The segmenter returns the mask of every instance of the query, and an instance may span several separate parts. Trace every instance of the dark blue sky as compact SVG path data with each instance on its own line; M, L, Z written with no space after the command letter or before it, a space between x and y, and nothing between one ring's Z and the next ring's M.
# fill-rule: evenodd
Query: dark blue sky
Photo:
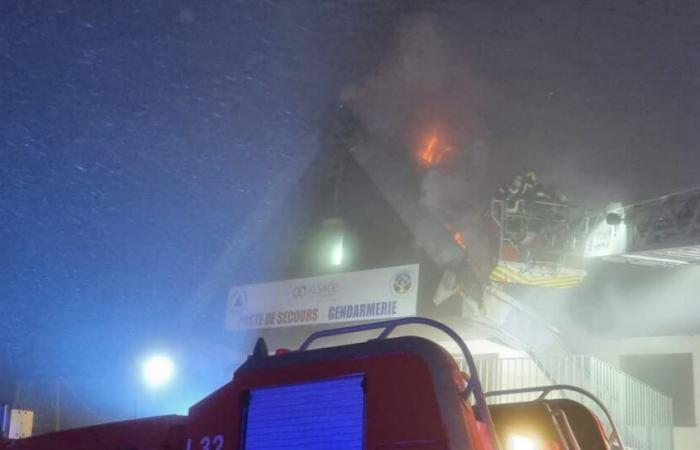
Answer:
M0 331L0 372L24 379L35 377L104 377L116 384L128 373L136 355L153 342L175 341L175 345L202 336L223 339L222 298L204 298L205 311L192 320L182 317L208 294L206 283L232 284L263 280L274 271L276 253L289 238L289 228L271 236L261 234L272 216L277 220L304 209L304 204L290 204L287 195L319 148L320 126L343 85L369 69L381 52L367 51L390 32L390 27L377 26L395 20L398 5L366 5L360 9L298 1L296 5L265 2L131 2L11 1L0 6L0 215L0 253L4 268L0 273L0 295L4 321Z
M11 0L0 4L0 262L0 304L4 317L0 331L0 368L16 379L57 375L67 378L109 373L104 382L113 387L126 376L136 355L153 343L172 341L182 348L199 338L223 344L223 298L207 285L257 282L280 274L276 256L296 239L295 219L306 210L304 199L287 196L322 147L324 127L342 88L359 82L382 61L400 17L419 11L435 11L486 92L480 111L498 165L494 178L537 166L572 185L573 195L598 206L618 198L632 201L692 186L700 165L695 149L700 133L695 123L700 109L698 8L691 2L674 8L634 4L596 8L576 1L566 5L518 6L518 2L491 5L419 2L218 1L214 2L130 1L116 2ZM263 233L271 220L290 220L278 233Z

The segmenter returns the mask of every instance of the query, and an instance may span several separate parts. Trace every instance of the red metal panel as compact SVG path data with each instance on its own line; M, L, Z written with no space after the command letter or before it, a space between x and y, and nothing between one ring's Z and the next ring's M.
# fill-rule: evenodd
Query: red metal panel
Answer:
M193 406L188 417L168 416L109 424L41 436L11 443L1 448L8 450L167 450L200 450L231 450L240 448L243 408L247 391L254 388L307 382L362 373L365 381L365 449L372 450L395 448L409 448L437 450L488 450L487 440L480 435L473 411L462 399L464 380L455 363L444 350L432 343L416 338L398 338L392 342L384 341L306 352L298 352L272 357L254 357L237 372L234 380Z
M233 383L224 387L191 408L187 436L195 443L208 436L222 435L226 443L225 449L240 449L241 411L241 399L247 389L264 386L296 383L336 377L360 372L366 376L366 449L375 449L399 443L405 445L431 443L431 447L438 449L449 449L448 440L434 391L434 384L426 363L414 354L390 354L297 365L281 368L257 369L238 373ZM459 401L456 384L454 388L455 401Z
M113 423L47 434L24 439L6 442L3 448L9 450L121 450L127 448L131 450L149 450L184 449L184 434L187 417L171 415Z

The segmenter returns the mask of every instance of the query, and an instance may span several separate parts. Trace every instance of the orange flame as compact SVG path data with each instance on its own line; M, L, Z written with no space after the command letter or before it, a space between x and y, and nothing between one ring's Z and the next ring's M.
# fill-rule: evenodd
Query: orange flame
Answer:
M447 230L451 233L452 233L452 238L455 243L461 248L466 251L467 246L466 241L464 235L461 231L455 230L453 226L447 222L446 226Z
M448 153L452 151L452 147L444 144L441 145L440 141L436 133L433 133L428 139L424 147L420 151L418 155L420 162L427 167L431 167L440 164L444 160Z
M466 242L463 233L462 233L458 231L454 233L452 237L454 241L458 246L464 250L466 250Z

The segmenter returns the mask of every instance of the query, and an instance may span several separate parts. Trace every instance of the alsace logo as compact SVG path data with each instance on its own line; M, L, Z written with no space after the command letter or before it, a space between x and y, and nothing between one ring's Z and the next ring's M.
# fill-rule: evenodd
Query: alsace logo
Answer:
M391 288L393 293L399 296L404 296L410 292L414 286L414 282L412 273L408 271L400 271L393 276Z
M237 309L241 309L246 307L248 302L248 296L246 290L241 288L235 288L230 290L228 301L229 299L229 304L231 308Z
M329 282L327 283L323 283L304 285L300 285L293 288L292 293L294 299L328 297L336 295L338 287L336 282Z

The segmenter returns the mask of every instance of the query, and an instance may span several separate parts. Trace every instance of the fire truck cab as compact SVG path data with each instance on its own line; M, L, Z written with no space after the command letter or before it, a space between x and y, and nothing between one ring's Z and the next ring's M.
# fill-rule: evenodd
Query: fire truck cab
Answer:
M453 330L438 322L422 318L408 318L323 331L313 334L295 351L282 350L270 355L263 340L259 340L254 352L236 372L232 381L191 407L188 416L166 416L72 430L4 443L0 448L11 450L85 450L89 449L122 450L170 449L189 450L279 450L283 449L372 450L444 450L609 449L608 440L596 417L582 405L573 402L560 405L539 398L532 402L496 405L490 409L475 369L475 363L465 343ZM453 338L463 353L470 375L461 372L451 355L439 345L427 339L412 336L388 338L389 334L399 325L427 325L442 331ZM320 338L369 330L380 330L379 337L361 343L309 350L310 345ZM583 446L576 440L585 435L589 445Z
M475 391L479 380L467 383L452 357L441 347L425 338L415 337L381 338L362 343L312 350L307 350L310 344L320 337L375 328L376 323L365 326L337 329L312 335L298 351L281 352L269 357L262 344L236 372L233 382L200 402L191 409L187 438L198 449L201 442L217 439L230 445L222 448L251 449L383 449L496 449L483 393ZM481 398L480 407L473 407L465 394L466 387ZM397 323L384 324L384 333Z

